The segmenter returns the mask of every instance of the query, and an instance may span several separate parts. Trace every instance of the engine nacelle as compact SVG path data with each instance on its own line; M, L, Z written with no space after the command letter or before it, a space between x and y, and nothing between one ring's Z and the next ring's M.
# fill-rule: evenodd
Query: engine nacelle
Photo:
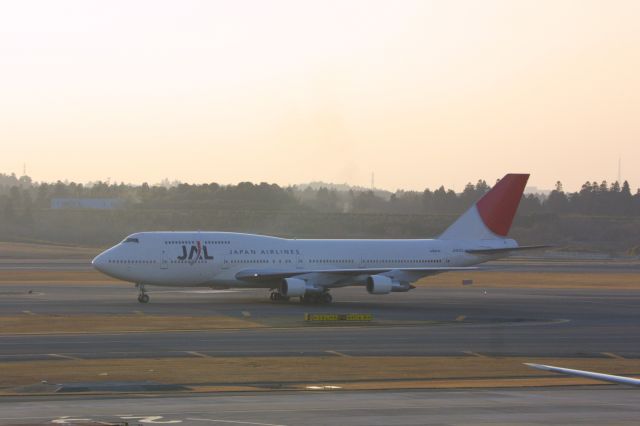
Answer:
M366 290L371 294L387 294L391 292L393 288L393 283L392 279L386 276L380 275L372 275L367 277Z
M382 275L373 275L368 277L366 285L367 291L371 294L387 294L391 292L407 292L415 287L408 282L404 282L394 281L390 278Z
M394 292L407 292L410 290L416 288L407 282L402 282L394 281L393 284L391 291Z
M295 278L284 278L280 286L280 292L283 296L288 297L295 297L302 296L306 293L307 289L307 283L303 280Z

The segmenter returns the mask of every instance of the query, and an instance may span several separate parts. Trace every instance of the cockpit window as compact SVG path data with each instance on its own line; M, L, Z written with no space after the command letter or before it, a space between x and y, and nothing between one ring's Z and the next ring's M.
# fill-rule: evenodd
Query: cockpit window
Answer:
M125 243L139 243L139 239L138 238L128 237L122 242Z

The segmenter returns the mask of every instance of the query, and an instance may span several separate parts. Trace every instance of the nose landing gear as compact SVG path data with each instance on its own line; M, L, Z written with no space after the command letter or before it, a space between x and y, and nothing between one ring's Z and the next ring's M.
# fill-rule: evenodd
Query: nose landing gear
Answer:
M138 298L138 302L141 303L145 304L149 302L149 297L147 293L145 292L145 288L143 284L136 284L137 289L138 287L139 293Z

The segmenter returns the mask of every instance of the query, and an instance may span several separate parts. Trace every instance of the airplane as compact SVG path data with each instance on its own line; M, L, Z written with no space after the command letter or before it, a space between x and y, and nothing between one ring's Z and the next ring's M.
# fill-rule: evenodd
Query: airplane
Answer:
M524 363L529 367L545 371L549 371L572 376L580 377L607 382L640 387L640 379L623 376L619 376L581 370L577 370L546 365L530 363Z
M352 285L365 287L368 293L378 295L408 291L415 288L412 283L424 277L450 271L469 271L477 264L507 256L515 251L541 248L548 246L521 246L507 236L530 174L507 174L436 239L288 239L270 236L225 232L140 232L127 236L122 242L98 255L92 262L95 269L109 276L136 284L140 304L149 302L146 285L161 286L207 287L217 289L244 288L263 288L271 290L270 300L287 300L297 297L304 303L329 303L333 300L329 290Z

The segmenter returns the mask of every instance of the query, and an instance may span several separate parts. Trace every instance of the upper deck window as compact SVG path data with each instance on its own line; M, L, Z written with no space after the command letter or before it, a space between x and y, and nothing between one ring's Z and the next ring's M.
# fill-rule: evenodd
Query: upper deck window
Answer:
M128 237L122 242L125 243L139 243L139 239L138 238Z

